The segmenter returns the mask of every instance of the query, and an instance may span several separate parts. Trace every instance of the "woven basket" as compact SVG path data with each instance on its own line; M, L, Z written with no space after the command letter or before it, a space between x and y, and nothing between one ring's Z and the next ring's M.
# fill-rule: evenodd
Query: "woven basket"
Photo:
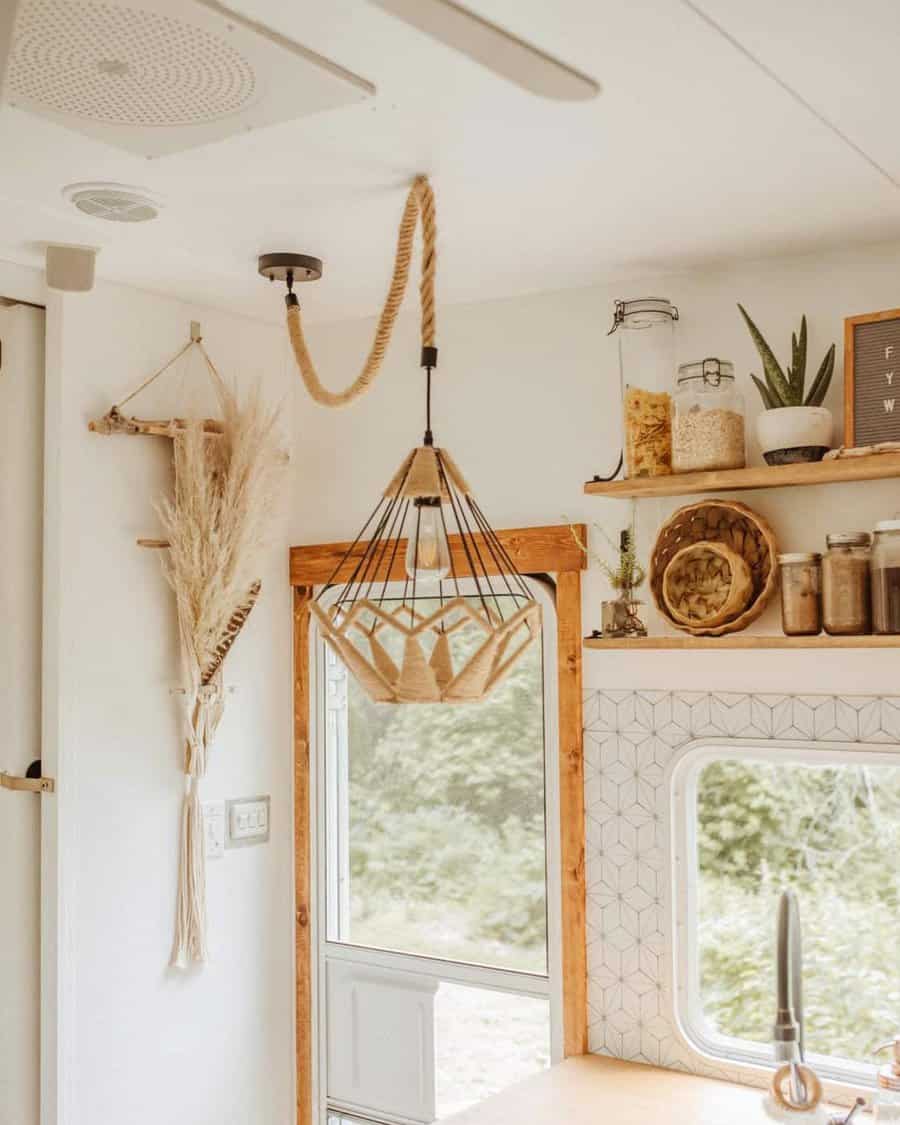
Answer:
M760 616L777 588L777 546L773 532L766 522L749 508L737 502L716 499L703 501L681 508L660 528L651 557L650 587L657 608L674 626L693 635L722 635L744 629ZM663 588L666 569L676 554L684 548L703 541L720 542L741 557L749 569L752 585L751 597L745 609L732 620L715 626L687 625L673 618L664 600Z
M671 619L679 624L696 628L711 628L732 621L745 609L753 595L753 585L749 567L742 557L721 542L705 540L682 548L672 558L666 568L662 585L662 594Z

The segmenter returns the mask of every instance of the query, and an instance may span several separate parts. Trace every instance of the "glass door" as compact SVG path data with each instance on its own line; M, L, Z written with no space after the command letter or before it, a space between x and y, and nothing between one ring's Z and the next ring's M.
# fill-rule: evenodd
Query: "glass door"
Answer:
M556 787L555 615L551 598L535 584L544 605L544 634L487 700L462 706L373 704L330 650L319 642L316 654L319 918L324 922L318 938L319 1102L325 1114L401 1123L440 1120L545 1067L558 1055L558 905Z

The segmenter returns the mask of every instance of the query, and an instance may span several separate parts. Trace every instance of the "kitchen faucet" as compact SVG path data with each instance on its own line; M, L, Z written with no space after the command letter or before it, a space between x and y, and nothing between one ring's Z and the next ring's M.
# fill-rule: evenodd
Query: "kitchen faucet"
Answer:
M776 1014L773 1030L773 1044L776 1063L789 1065L791 1098L796 1105L802 1105L807 1099L806 1087L800 1072L800 1064L805 1063L805 1046L802 977L802 942L798 898L792 890L786 890L780 896L777 919L776 964ZM834 1115L829 1118L829 1125L848 1125L856 1112L866 1104L860 1096L846 1115Z
M798 900L793 890L785 890L780 897L777 918L776 979L776 1015L773 1030L773 1043L776 1062L790 1064L791 1097L798 1105L806 1100L806 1090L797 1065L805 1060L802 989L802 944Z

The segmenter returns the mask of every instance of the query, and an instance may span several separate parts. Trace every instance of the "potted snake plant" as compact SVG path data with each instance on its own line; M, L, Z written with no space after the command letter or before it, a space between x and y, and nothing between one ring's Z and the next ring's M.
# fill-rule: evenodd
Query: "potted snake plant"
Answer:
M822 405L833 376L835 359L835 344L830 346L807 393L806 390L807 329L806 316L802 317L799 336L792 334L792 364L786 371L782 369L772 350L742 305L737 304L762 361L763 379L751 374L765 408L756 421L757 438L764 458L770 466L820 460L832 445L833 419L830 411Z

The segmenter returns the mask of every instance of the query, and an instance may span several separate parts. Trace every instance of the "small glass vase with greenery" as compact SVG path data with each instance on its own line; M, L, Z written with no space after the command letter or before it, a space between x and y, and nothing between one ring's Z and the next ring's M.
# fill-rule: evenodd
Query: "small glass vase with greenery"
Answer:
M629 526L620 531L618 545L604 528L596 524L591 526L600 533L614 553L613 562L603 555L591 551L587 543L582 541L576 527L570 524L573 538L588 560L596 563L611 586L619 595L614 599L604 600L601 605L602 636L615 638L647 636L647 630L640 616L641 603L636 596L636 592L646 579L646 570L637 560L634 508Z

